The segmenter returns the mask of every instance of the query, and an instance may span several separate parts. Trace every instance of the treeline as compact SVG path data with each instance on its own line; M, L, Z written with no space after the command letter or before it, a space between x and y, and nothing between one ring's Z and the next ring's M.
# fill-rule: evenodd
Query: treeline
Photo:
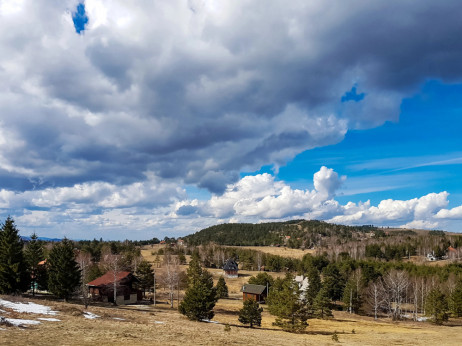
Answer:
M385 236L384 231L373 226L350 226L331 224L326 222L314 220L307 221L303 220L291 220L293 221L255 224L240 223L216 225L202 230L184 238L188 244L195 245L205 244L212 242L222 245L237 246L275 246L286 245L292 248L312 248L321 244L323 238L336 236L339 239L347 240L364 237L364 234L371 233L376 237L380 237Z
M134 271L140 280L139 288L144 289L152 288L154 276L151 264L142 259L140 249L135 242L128 241L118 242L105 242L101 240L85 241L72 241L65 238L58 242L46 242L39 240L35 232L27 242L23 241L13 219L8 217L1 227L0 232L0 294L21 294L29 290L34 296L37 291L46 291L59 298L68 299L75 296L81 297L87 305L88 294L86 284L107 272L111 271L115 273L126 270Z

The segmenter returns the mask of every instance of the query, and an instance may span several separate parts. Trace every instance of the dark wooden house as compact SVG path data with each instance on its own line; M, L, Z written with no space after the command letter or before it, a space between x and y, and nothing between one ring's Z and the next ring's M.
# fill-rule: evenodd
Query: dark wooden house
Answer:
M267 287L268 286L260 285L250 284L246 284L242 286L241 292L243 292L243 300L245 301L249 299L253 299L260 303L264 303L268 294Z
M224 275L229 278L237 278L238 276L238 265L235 261L234 259L228 259L225 263L223 267Z
M105 302L114 302L114 278L116 282L116 301L117 305L132 304L142 299L142 291L136 288L136 284L140 281L130 271L123 271L116 273L116 276L111 270L102 276L88 283L87 286L89 290L89 294L93 299Z

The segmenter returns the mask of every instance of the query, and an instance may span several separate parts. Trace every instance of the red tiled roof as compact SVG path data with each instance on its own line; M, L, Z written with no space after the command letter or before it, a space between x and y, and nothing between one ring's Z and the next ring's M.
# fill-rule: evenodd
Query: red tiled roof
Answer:
M108 271L107 273L100 277L92 281L87 284L89 286L102 286L112 284L114 283L114 275L112 271ZM121 271L123 272L118 272L116 278L116 282L118 282L127 277L132 273L128 271Z

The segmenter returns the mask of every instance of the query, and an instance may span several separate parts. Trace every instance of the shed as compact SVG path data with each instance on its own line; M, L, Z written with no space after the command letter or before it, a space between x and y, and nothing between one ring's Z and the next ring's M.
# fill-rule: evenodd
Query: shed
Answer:
M87 286L89 289L89 294L93 299L105 302L114 302L114 278L116 283L116 301L117 305L132 304L142 299L142 291L133 286L140 280L134 276L130 271L123 271L115 273L109 270L106 274L88 283Z
M238 264L234 261L236 260L229 258L225 263L223 267L224 275L229 278L237 278L238 276Z
M243 300L245 301L249 299L253 299L260 303L264 303L268 294L267 286L262 285L250 284L246 284L242 286L241 292L243 292Z

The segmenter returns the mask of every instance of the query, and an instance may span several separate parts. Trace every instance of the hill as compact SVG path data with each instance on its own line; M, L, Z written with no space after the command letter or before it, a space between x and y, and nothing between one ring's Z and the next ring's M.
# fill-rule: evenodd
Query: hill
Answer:
M270 246L285 245L295 248L311 248L319 244L320 240L324 237L337 237L341 239L351 239L357 236L363 236L367 233L374 233L374 237L379 237L385 234L382 229L368 225L366 226L349 226L332 224L322 221L312 220L308 221L304 220L292 220L290 221L254 224L244 223L222 224L207 228L188 236L184 238L188 244L197 245L213 242L221 245L238 246Z

